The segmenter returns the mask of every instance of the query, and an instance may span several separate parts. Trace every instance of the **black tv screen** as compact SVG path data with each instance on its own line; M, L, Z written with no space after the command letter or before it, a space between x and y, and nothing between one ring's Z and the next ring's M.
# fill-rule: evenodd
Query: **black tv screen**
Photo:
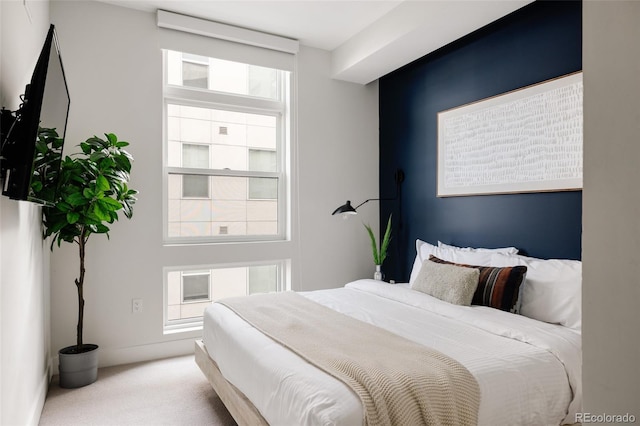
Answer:
M14 114L15 118L3 139L2 158L3 194L17 200L26 200L49 205L54 204L56 193L56 181L60 168L70 102L69 94L54 25L51 25L30 82L27 86L20 108Z

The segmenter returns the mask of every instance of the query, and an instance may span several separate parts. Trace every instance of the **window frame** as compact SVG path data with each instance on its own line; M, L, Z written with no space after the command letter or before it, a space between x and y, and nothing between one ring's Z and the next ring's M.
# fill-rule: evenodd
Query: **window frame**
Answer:
M290 132L288 128L289 122L291 72L278 70L278 82L279 100L251 96L234 94L205 89L168 84L168 73L167 50L163 50L163 240L164 244L186 244L284 241L288 239L289 228L288 215L291 195L289 191L289 142ZM238 177L247 178L278 178L277 193L277 221L278 229L276 234L262 235L215 235L192 237L169 237L169 177L173 174L184 174L227 177ZM276 119L276 138L277 172L268 172L243 170L186 168L182 167L168 166L168 113L169 105L188 106L200 108L216 109L242 113L272 116Z

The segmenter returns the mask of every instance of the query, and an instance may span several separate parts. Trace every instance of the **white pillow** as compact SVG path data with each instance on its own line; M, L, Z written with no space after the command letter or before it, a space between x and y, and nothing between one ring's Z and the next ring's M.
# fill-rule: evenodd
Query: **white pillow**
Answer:
M490 251L471 251L457 250L446 247L438 247L418 239L416 241L416 256L409 281L410 284L414 282L420 270L424 260L428 260L430 255L432 255L443 260L455 263L477 266L498 266L491 264L491 258L494 252Z
M429 260L425 260L417 277L411 287L413 289L427 294L449 303L465 306L470 306L479 281L479 270L475 268L469 268L446 264L440 264Z
M480 248L466 247L464 248L446 244L438 240L438 247L441 248L453 250L457 250L471 252L489 252L509 254L517 254L519 250L515 247L507 247L490 249L488 248Z
M416 279L424 261L424 260L428 260L430 255L433 255L440 258L443 258L443 260L449 260L442 257L446 255L446 249L440 249L436 246L418 239L416 241L416 255L410 276L409 283L412 284Z
M520 290L519 313L524 316L550 323L559 324L580 332L582 319L581 299L582 287L582 262L576 260L554 259L547 260L517 255L507 255L495 253L490 261L495 266L511 266L522 265L527 266L527 274Z

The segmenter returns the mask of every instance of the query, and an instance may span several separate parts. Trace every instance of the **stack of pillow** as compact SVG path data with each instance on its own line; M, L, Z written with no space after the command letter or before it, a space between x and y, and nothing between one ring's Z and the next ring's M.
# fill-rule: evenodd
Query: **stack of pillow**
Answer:
M559 324L580 332L581 328L581 302L582 266L580 261L559 259L544 260L520 255L515 247L508 247L495 249L473 248L461 248L438 242L438 247L417 239L416 244L416 256L409 281L412 288L421 291L448 302L463 305L482 305L520 314L534 319L550 323Z

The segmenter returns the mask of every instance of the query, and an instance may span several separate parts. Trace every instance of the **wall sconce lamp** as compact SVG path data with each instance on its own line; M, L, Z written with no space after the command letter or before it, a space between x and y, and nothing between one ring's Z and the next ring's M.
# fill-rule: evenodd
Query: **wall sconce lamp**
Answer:
M331 215L341 214L345 219L349 217L349 215L353 215L357 214L357 209L363 205L370 201L386 201L395 200L399 198L401 193L400 188L401 184L404 180L404 173L401 169L397 169L394 176L396 184L396 195L392 198L388 198L368 199L354 207L351 204L349 200L343 205L337 208Z

